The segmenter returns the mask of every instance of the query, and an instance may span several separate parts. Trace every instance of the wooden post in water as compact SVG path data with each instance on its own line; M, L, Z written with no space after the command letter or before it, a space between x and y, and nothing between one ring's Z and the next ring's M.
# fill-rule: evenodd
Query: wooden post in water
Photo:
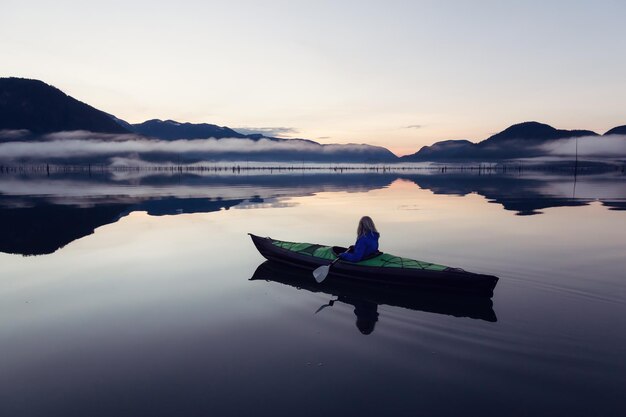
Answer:
M575 177L577 173L578 157L578 137L576 137L575 154Z

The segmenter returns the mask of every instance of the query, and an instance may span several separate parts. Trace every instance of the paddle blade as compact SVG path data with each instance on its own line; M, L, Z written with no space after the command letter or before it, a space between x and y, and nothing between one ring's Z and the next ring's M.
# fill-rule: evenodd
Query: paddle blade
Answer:
M313 271L313 275L317 283L321 283L327 276L329 271L329 267L328 265L324 265L319 267Z

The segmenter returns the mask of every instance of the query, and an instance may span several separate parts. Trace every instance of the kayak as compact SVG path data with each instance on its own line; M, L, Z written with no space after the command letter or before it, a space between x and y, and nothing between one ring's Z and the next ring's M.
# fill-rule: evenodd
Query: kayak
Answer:
M491 298L487 296L482 297L470 294L453 294L446 292L427 291L417 287L407 287L372 285L367 282L353 281L338 279L327 279L320 283L311 278L311 271L272 261L264 261L257 268L250 281L264 281L278 283L313 293L323 293L337 298L336 301L357 306L371 305L376 306L385 305L412 310L457 317L463 317L491 322L497 321Z
M438 291L443 291L491 296L498 281L497 277L490 275L472 273L461 269L397 256L381 252L377 253L357 263L340 260L330 268L329 279L338 279L363 282L376 285L407 287L416 287ZM305 243L283 241L249 234L255 246L262 256L269 260L312 271L321 265L328 265L347 249L342 247ZM310 280L314 279L311 274Z

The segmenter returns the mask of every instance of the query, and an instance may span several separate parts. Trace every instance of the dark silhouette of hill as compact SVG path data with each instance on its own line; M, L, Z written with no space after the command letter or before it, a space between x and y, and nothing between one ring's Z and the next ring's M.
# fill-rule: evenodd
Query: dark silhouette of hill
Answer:
M153 119L137 124L131 124L133 131L139 134L150 137L165 140L190 139L202 139L213 138L217 139L226 138L245 138L246 136L227 127L223 127L212 124L203 123L199 124L186 123L182 123L172 120L167 120Z
M268 137L261 134L242 134L230 128L204 123L199 124L187 123L182 123L172 120L163 121L158 119L154 119L138 124L132 125L133 131L138 134L164 140L175 140L186 139L191 140L212 138L217 139L232 138L258 141L262 139L272 142L292 145L283 149L278 148L264 151L254 151L249 153L233 152L220 152L214 155L184 155L185 162L196 162L215 159L237 161L241 160L271 162L276 161L337 162L395 162L399 158L386 148L364 144L342 145L324 145L308 139L291 139ZM144 155L148 160L151 156ZM164 156L158 156L162 161Z
M0 129L12 130L25 129L37 134L42 134L61 131L80 130L108 133L128 133L128 130L117 123L107 114L67 95L60 90L41 81L37 80L18 78L0 78Z
M113 119L116 123L120 125L126 130L129 132L135 132L135 130L132 124L129 123L124 120L120 119L115 116L111 114L108 114L109 117Z
M536 122L526 122L514 125L478 143L473 143L466 140L450 140L436 143L430 146L425 146L416 153L402 157L402 161L469 161L483 160L487 161L542 156L545 152L539 147L549 141L573 137L592 136L599 136L595 132L587 130L569 130L557 129L549 125Z
M401 157L402 160L409 161L425 161L440 160L444 155L447 160L457 160L466 158L467 155L473 151L475 144L467 140L448 140L437 142L430 146L424 146L416 154Z
M148 120L142 123L133 124L129 124L122 120L115 119L125 127L134 132L141 135L162 140L197 139L205 139L212 138L216 139L231 138L245 138L257 141L261 139L265 139L277 142L286 142L296 140L316 144L318 143L307 139L289 139L266 136L260 133L243 134L226 126L219 126L214 124L204 123L198 123L180 122L173 120L164 120L156 119Z
M611 129L605 133L603 134L606 135L618 134L621 135L626 135L626 125L621 125L623 126L618 126Z
M507 128L503 131L492 136L479 143L480 146L485 147L495 143L499 143L513 140L536 141L547 141L573 137L590 136L599 136L595 132L587 130L569 130L557 129L549 125L533 121L529 122L525 122L513 125Z

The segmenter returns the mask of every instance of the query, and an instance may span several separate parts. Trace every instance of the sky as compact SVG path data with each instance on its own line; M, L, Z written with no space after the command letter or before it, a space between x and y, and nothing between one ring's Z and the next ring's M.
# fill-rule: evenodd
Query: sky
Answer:
M590 129L600 133L626 122L626 1L588 0L517 1L322 1L237 1L157 1L110 0L105 2L0 0L0 75L40 79L93 106L133 123L155 118L210 123L289 137L309 138L322 143L364 143L385 146L401 156L443 139L465 139L479 141L517 122L536 120L563 129Z

